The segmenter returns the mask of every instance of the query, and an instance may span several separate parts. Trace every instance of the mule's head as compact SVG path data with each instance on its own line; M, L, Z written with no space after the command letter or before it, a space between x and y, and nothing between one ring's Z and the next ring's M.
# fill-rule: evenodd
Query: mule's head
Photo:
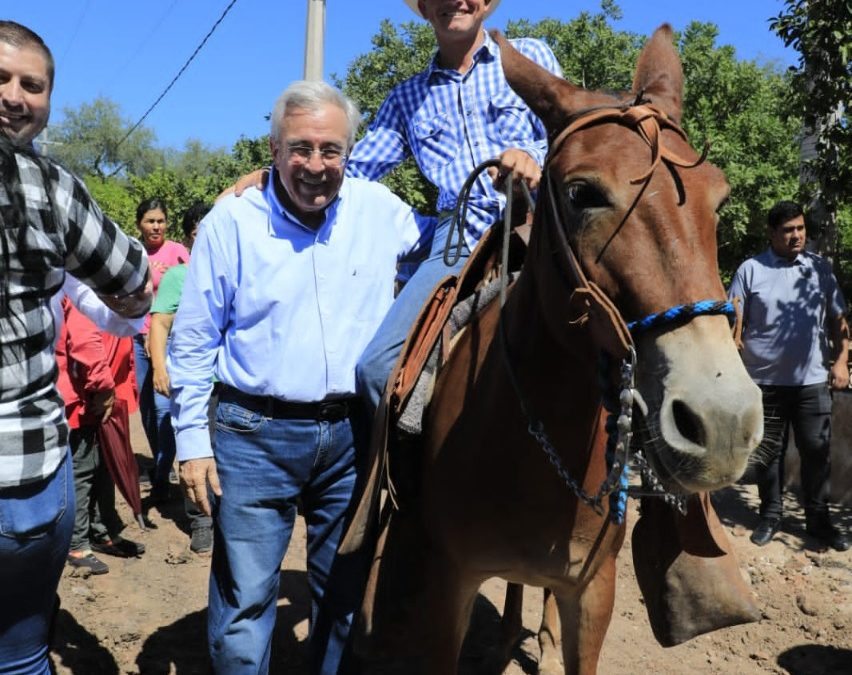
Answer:
M602 288L628 322L678 306L704 300L725 300L716 255L717 212L730 191L722 172L693 151L680 129L683 76L668 24L656 30L639 57L631 95L623 100L580 88L547 72L518 53L498 34L504 70L511 86L543 121L549 132L551 147L542 194L528 256L545 313L554 332L566 332L565 299L571 274L566 246L571 247L585 277ZM637 380L648 438L645 453L670 490L691 491L714 489L739 479L749 456L761 439L763 425L760 393L745 371L731 337L726 316L704 316L658 328L634 337L638 356Z

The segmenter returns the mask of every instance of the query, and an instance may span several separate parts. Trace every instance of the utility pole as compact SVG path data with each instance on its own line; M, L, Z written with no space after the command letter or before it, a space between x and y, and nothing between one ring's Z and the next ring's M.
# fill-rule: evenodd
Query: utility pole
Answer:
M49 146L56 145L61 145L64 143L60 141L53 141L49 139L49 126L45 126L41 133L37 136L34 142L40 153L46 156L51 155Z
M326 0L308 0L305 51L304 80L323 80L323 73L324 39L325 27Z

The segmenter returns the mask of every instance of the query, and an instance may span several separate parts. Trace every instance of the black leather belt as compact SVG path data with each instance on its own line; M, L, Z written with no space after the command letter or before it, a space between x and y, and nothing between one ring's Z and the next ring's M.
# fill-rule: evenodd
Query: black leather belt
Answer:
M355 396L316 402L298 402L282 400L274 397L248 394L228 385L222 385L219 394L219 402L231 402L270 418L285 419L300 419L337 422L351 416L360 407L360 398Z

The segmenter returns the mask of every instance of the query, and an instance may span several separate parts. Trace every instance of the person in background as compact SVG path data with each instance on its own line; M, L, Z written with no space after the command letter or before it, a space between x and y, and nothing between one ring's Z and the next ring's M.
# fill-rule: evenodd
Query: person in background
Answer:
M148 348L148 337L151 320L149 316L141 333L134 338L134 354L139 397L139 407L142 423L154 460L154 465L150 475L151 481L150 501L155 504L167 501L170 493L170 478L175 456L175 444L169 409L169 399L156 391L153 385L153 375ZM168 224L168 212L166 204L160 198L145 199L137 206L136 223L151 264L151 274L155 298L163 275L170 267L188 262L190 254L183 244L166 239Z
M768 213L769 249L744 262L736 272L729 291L729 298L742 300L742 335L740 347L745 368L763 392L764 436L750 469L756 478L760 497L760 522L751 535L751 541L758 546L767 545L782 525L782 470L784 430L791 424L801 461L801 496L806 518L806 532L837 551L846 551L850 545L846 536L832 524L827 503L830 473L831 411L831 390L845 390L849 384L848 356L849 330L845 317L846 305L829 262L806 250L806 224L802 208L792 201L780 201Z
M424 245L433 225L379 183L344 177L344 169L360 118L357 106L330 85L316 81L291 84L272 109L270 143L274 163L267 189L221 199L201 223L172 333L168 366L181 481L188 496L215 521L209 594L208 641L214 672L230 675L268 673L281 567L300 503L307 527L308 577L312 601L309 639L310 673L350 673L354 667L348 645L349 629L366 581L367 561L364 555L337 555L358 472L366 458L369 425L355 387L355 362L392 302L397 260ZM214 444L211 448L206 408L215 375L220 385Z
M161 280L156 298L152 306L148 346L153 372L153 387L156 392L165 397L170 397L169 377L166 365L168 340L181 297L187 269L187 264L179 264L166 271ZM213 543L212 518L200 511L193 501L184 496L186 513L190 521L191 534L190 549L196 553L205 553L211 550ZM212 207L205 203L195 203L184 214L182 222L185 246L191 251L200 222ZM210 415L214 415L216 404L216 390L214 386L208 410ZM210 426L211 439L215 427L211 419Z
M65 563L73 525L74 503L72 468L63 403L56 387L55 332L50 299L61 289L66 271L92 287L110 308L123 316L141 316L148 311L151 301L147 258L143 245L127 236L99 210L82 181L32 149L32 142L48 121L54 71L52 55L41 37L25 26L0 19L0 263L0 516L0 660L4 673L45 675L50 672L47 641L59 579Z
M132 357L132 338L115 336L102 332L73 305L67 295L61 301L64 314L56 353L59 375L57 386L65 403L66 417L71 430L69 438L72 455L76 506L74 530L72 534L68 562L73 567L88 568L92 574L106 574L110 568L93 553L95 552L122 557L134 557L144 553L145 546L119 536L125 527L115 507L115 487L103 458L106 449L99 446L98 425L115 413L114 404L118 398L128 406L119 408L124 415L136 409L137 396Z

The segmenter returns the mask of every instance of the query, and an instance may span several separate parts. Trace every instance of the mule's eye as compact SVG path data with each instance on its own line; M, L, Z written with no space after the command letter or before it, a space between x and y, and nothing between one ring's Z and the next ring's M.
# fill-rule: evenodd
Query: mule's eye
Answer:
M569 206L573 209L579 211L595 208L600 208L609 207L610 203L605 196L597 187L590 183L582 181L576 181L568 184L565 189L565 197Z

